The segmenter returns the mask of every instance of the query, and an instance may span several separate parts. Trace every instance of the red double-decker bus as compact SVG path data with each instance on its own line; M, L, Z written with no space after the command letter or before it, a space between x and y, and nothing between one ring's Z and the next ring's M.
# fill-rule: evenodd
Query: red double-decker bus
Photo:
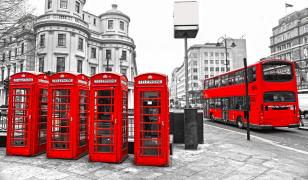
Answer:
M264 129L276 127L298 127L300 122L295 69L294 63L286 60L268 59L249 66L248 67L249 94L250 110L249 114L251 127L258 129ZM204 81L204 95L205 101L204 112L205 116L212 120L216 120L236 125L240 128L246 127L246 119L244 118L245 102L245 93L244 70L243 68L217 76L209 78Z

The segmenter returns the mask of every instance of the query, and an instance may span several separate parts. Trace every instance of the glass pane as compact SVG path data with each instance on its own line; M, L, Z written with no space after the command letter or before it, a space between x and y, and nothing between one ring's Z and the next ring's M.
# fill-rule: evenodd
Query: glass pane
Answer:
M113 118L114 104L114 90L109 89L107 90L99 90L95 92L95 108L94 106L95 111L94 118L95 116L94 123L94 138L95 136L94 143L94 151L99 152L113 152L114 150L113 145L114 147L114 141L113 136L114 130L114 126L112 116Z
M128 145L128 92L126 91L122 91L123 96L122 107L123 112L122 117L122 149L126 149Z
M53 90L52 107L52 148L61 149L67 149L69 148L70 136L70 119L69 115L70 109L70 90L66 89L62 89L60 90Z
M80 120L79 127L80 125L79 130L80 135L79 138L79 145L82 146L86 145L87 141L86 142L87 132L87 127L88 109L88 91L84 90L81 90L79 96L80 100L79 105L79 122Z
M278 81L280 82L285 81L289 81L293 79L292 68L291 64L286 62L271 62L263 64L263 77L265 81Z
M11 138L12 136L11 142L10 140L12 146L25 146L27 145L28 131L28 118L29 98L29 89L14 89L13 91L13 95L12 116L12 131Z
M141 120L140 125L141 129L140 136L141 137L140 142L140 154L142 155L146 155L157 156L161 155L161 128L159 120L160 115L161 111L160 107L161 103L161 95L159 91L152 91L148 92L142 92L140 93L142 106L141 107Z
M267 92L265 93L264 94L264 102L295 102L296 100L295 96L293 92Z
M46 139L47 133L46 134L47 125L47 121L48 103L48 90L46 89L41 89L40 92L40 118L38 124L39 122L39 142L40 144L44 144L46 143Z

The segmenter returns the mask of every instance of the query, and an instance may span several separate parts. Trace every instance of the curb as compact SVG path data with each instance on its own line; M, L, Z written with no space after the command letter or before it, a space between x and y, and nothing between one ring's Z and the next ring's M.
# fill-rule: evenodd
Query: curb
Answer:
M298 127L298 129L308 131L308 126L303 126L305 127L300 126L302 127Z

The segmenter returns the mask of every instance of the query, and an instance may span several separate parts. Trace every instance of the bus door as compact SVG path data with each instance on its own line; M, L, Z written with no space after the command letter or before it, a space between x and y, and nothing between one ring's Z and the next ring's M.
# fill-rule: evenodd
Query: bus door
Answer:
M228 98L222 98L222 118L224 121L228 121L229 119L229 107L230 99Z

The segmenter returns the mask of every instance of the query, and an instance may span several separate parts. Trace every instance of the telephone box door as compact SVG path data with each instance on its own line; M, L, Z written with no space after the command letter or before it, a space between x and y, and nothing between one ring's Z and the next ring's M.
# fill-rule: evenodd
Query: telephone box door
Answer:
M11 116L12 122L9 133L10 133L10 145L14 147L30 147L30 137L31 139L30 131L29 127L30 128L29 124L31 120L31 115L30 111L31 107L31 101L30 103L31 95L30 88L13 88L12 91L11 104L12 102L12 111ZM29 148L28 151L30 151Z
M101 88L94 91L94 127L94 153L99 153L106 154L106 158L105 156L104 159L109 159L111 160L117 158L115 157L117 153L115 153L116 148L115 135L114 131L115 129L115 123L114 112L115 98L114 93L115 95L115 88L111 87L103 87L105 88Z
M158 158L161 157L163 152L162 147L164 143L162 137L164 122L160 120L162 120L162 113L161 109L162 101L162 94L160 90L152 89L153 90L140 91L140 108L141 118L139 123L140 131L140 139L139 137L140 142L134 142L140 144L139 152L140 156L145 156Z
M51 138L51 149L58 150L65 150L69 151L71 148L71 132L70 134L71 128L71 115L70 117L71 104L70 99L71 101L71 89L52 89L51 95L52 97L52 106L51 110L52 110ZM63 155L65 155L65 151L63 151Z

